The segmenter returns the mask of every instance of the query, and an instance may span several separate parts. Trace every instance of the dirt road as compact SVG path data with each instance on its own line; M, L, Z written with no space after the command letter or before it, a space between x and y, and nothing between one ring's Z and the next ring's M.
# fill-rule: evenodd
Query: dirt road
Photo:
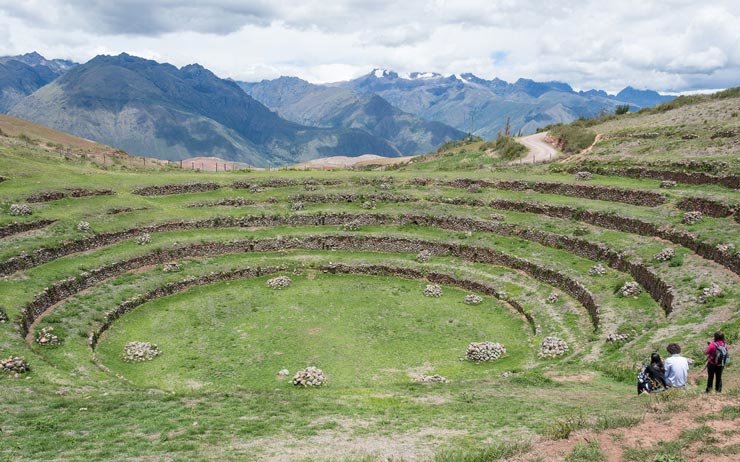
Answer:
M527 164L550 161L558 157L559 153L553 146L545 142L546 132L544 132L517 138L517 141L526 146L529 150L526 156L510 163L514 164Z

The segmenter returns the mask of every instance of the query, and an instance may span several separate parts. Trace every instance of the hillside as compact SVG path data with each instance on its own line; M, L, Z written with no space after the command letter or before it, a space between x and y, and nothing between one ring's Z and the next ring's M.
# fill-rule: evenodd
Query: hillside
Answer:
M395 108L377 94L359 94L346 88L316 85L294 77L282 77L278 79L256 83L239 83L246 92L287 120L315 127L354 128L361 129L387 141L405 155L411 155L429 152L447 141L464 138L465 133L438 122L429 122Z
M198 64L179 68L123 54L118 56L100 56L71 70L18 103L10 110L12 115L123 149L131 153L173 160L202 156L210 156L262 166L294 162L332 155L356 155L370 153L394 157L400 153L385 141L360 130L312 128L286 121L243 92L235 83L221 79Z
M77 64L64 60L48 60L37 53L29 53L24 55L0 57L0 114L8 111L23 98L55 79Z

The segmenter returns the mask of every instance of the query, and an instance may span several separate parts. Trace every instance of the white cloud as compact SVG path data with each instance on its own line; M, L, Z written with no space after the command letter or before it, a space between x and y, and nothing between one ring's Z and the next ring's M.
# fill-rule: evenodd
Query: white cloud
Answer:
M199 62L221 76L250 80L293 74L314 82L334 81L360 76L375 67L394 69L400 73L434 71L445 74L472 72L488 79L497 76L510 81L522 77L540 80L563 80L578 88L603 88L614 92L627 85L675 92L740 84L740 1L724 0L710 2L629 0L617 2L590 1L506 0L284 0L279 2L266 0L118 0L112 3L93 0L0 0L0 53L11 54L36 50L49 57L71 58L82 62L99 53L127 52L178 65Z

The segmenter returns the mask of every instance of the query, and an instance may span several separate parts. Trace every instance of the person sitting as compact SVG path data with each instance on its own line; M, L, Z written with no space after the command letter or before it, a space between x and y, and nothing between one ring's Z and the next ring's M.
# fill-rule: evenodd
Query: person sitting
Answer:
M707 357L707 365L708 377L706 389L706 393L710 392L714 384L717 393L721 393L722 389L722 372L728 360L728 353L724 335L721 331L714 334L714 341L709 343L704 353Z
M660 355L656 352L651 355L651 361L638 376L638 394L643 393L649 393L659 391L666 388L666 384L664 375L665 371L664 365Z
M667 346L667 350L671 356L665 360L665 382L667 387L672 388L681 388L686 386L688 377L689 364L687 358L681 356L681 348L677 343L672 343Z

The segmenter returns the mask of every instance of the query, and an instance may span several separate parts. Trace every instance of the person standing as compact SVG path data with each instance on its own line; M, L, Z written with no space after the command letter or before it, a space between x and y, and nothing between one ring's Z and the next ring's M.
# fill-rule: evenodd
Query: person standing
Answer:
M671 356L666 359L664 363L665 367L665 382L667 387L676 388L681 388L686 386L689 366L687 358L681 356L681 348L677 343L672 343L667 346L667 350Z
M724 335L721 331L714 334L714 341L709 343L704 353L707 357L707 367L708 375L707 386L705 392L709 393L714 385L716 392L721 394L722 388L722 374L728 359L728 353Z

